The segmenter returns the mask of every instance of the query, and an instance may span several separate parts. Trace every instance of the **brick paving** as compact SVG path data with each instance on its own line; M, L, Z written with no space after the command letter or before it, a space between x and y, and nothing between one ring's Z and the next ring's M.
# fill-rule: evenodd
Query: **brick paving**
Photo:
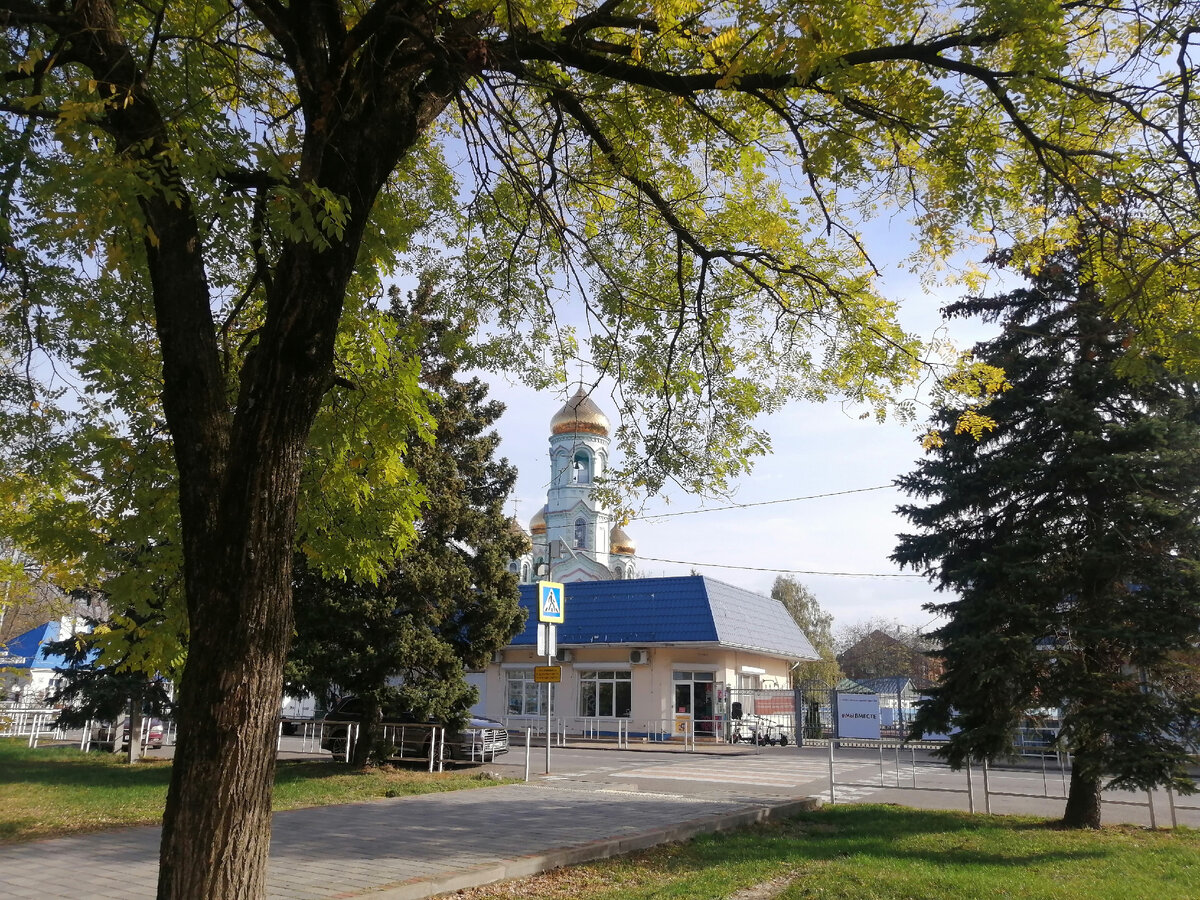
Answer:
M270 900L320 900L368 895L379 900L411 900L510 877L518 877L564 864L597 858L755 821L796 808L796 802L744 798L695 797L579 787L537 782L276 813L274 821L267 895ZM10 900L89 897L93 900L138 900L155 896L159 827L140 827L0 847L0 897Z

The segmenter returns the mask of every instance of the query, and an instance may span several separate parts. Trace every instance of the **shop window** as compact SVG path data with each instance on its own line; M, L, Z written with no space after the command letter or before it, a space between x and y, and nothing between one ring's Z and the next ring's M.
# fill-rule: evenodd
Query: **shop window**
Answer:
M579 673L579 716L584 717L616 717L627 718L631 716L632 693L631 671L624 671L586 670Z
M534 669L528 668L506 670L506 687L507 711L510 716L544 716L546 712L544 704L545 686L534 682Z

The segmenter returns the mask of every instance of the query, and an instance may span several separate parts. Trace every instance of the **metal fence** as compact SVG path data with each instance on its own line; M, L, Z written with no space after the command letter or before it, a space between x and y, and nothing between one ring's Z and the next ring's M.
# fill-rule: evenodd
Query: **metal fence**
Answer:
M9 707L0 711L0 737L28 737L28 746L37 747L39 739L44 735L57 740L63 739L63 732L58 723L58 710L50 708Z
M996 790L991 783L995 769L986 761L965 764L960 772L964 781L958 786L944 784L945 775L954 771L946 763L925 759L918 765L917 752L934 750L943 745L936 742L912 742L881 740L835 740L807 740L808 746L824 745L828 750L829 782L829 803L837 804L838 788L862 787L899 789L966 795L969 812L976 812L976 798L981 792L985 813L992 814L992 797L1039 798L1067 800L1071 768L1070 754L1061 752L1040 753L1041 792ZM879 772L878 779L855 781L837 778L838 754L843 751L858 752L858 758L852 761L843 756L842 764L852 764L856 769L862 767L862 754L864 750L877 754ZM1158 828L1158 816L1153 792L1145 791L1145 799L1122 799L1102 796L1102 804L1147 809L1151 828ZM1200 811L1200 806L1182 803L1171 788L1165 790L1170 818L1170 828L1178 827L1177 810ZM929 779L935 771L941 783L932 783ZM922 784L919 773L927 775Z

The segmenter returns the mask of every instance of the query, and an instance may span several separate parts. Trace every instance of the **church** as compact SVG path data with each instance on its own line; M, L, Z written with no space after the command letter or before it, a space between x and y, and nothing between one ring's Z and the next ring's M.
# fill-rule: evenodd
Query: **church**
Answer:
M609 419L581 388L552 419L550 425L550 459L551 477L546 504L529 523L530 551L515 563L522 585L544 580L561 583L632 578L635 572L635 545L620 527L613 523L612 515L592 495L595 480L603 475L608 468L611 427Z
M790 687L791 669L799 662L819 658L809 641L779 601L703 576L638 578L635 544L593 493L594 483L608 470L612 423L581 388L551 419L549 441L551 477L546 502L529 523L527 552L510 565L521 581L521 605L528 613L525 627L485 670L470 677L481 693L476 711L505 722L510 728L545 727L547 687L535 681L535 666L546 665L548 658L536 656L536 581L564 583L564 623L557 628L557 659L561 680L552 691L551 714L555 729L570 734L624 734L649 740L670 739L685 733L713 741L726 738L739 697Z

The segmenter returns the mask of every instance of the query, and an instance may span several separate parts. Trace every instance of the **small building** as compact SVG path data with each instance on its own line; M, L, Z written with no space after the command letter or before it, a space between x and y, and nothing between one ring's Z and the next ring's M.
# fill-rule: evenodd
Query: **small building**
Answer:
M21 706L39 706L61 686L62 676L56 671L66 665L65 657L48 652L47 645L77 631L78 621L68 616L61 619L44 623L13 638L0 645L0 686L3 690L0 700L9 700Z
M850 678L860 682L869 679L902 677L909 679L919 691L937 682L942 673L941 660L929 655L920 647L908 643L877 628L839 654L837 660L843 672Z
M551 718L569 733L614 733L620 729L634 736L660 738L689 731L700 737L724 735L732 704L739 695L753 696L756 691L789 689L791 669L797 662L819 658L808 639L779 601L699 575L676 577L621 579L567 583L564 588L565 623L557 627L557 663L561 668L561 683L554 686ZM540 727L545 721L546 686L535 683L534 667L548 662L536 654L536 585L521 585L521 605L530 612L525 627L479 679L484 713L513 727Z
M582 388L551 418L549 444L550 469L546 503L531 519L526 553L509 565L521 583L521 603L528 613L526 626L485 671L468 675L482 698L473 710L516 727L545 727L547 686L535 682L535 667L548 661L537 657L536 583L543 580L564 584L565 622L557 628L558 663L562 681L553 688L551 720L569 733L613 733L619 730L647 737L667 737L678 733L721 736L736 703L755 716L763 703L772 708L763 715L774 715L785 706L792 717L791 669L797 662L819 658L811 643L779 601L702 576L637 578L635 544L595 492L596 482L608 473L611 421ZM764 699L753 694L772 689L788 696Z

